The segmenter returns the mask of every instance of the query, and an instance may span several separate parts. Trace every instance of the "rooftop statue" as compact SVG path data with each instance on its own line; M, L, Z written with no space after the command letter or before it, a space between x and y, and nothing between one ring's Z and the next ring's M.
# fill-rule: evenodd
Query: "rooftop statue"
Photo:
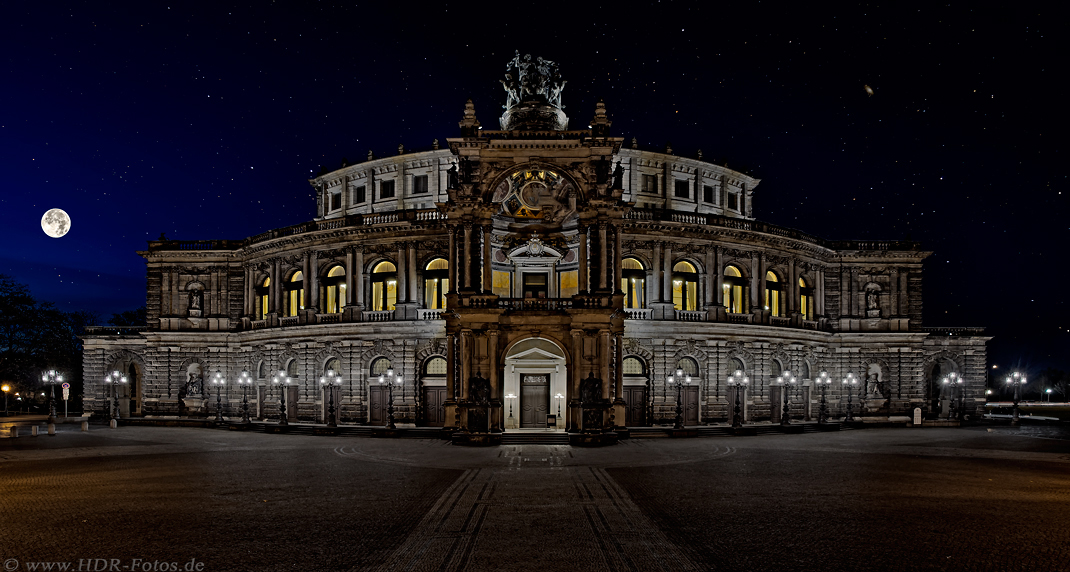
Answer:
M558 63L540 57L534 58L529 54L522 56L516 50L514 58L507 63L505 78L501 81L507 97L502 118L502 128L508 130L537 130L541 129L562 130L567 129L567 117L562 111L561 95L566 83L561 77Z

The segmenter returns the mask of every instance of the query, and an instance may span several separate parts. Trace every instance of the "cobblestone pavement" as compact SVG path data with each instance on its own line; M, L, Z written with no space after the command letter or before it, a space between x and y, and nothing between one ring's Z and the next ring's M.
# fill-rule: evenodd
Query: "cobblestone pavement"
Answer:
M60 425L57 436L0 440L0 567L27 571L34 562L69 562L72 569L95 570L117 558L118 570L161 570L160 564L202 564L200 570L467 570L602 570L845 571L1070 570L1070 436L1064 428L883 429L759 437L634 440L600 450L543 445L461 448L439 441L273 435L203 429L139 427L95 428L88 433Z

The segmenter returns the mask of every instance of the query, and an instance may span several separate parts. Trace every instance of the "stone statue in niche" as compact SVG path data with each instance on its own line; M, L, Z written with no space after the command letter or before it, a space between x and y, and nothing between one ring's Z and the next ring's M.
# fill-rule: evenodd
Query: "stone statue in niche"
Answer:
M582 380L581 387L581 400L584 405L595 403L602 400L602 380L594 377L593 372L586 379Z
M623 189L623 177L624 173L622 168L621 161L618 161L615 168L613 172L613 189Z
M871 399L884 399L889 397L888 393L882 379L882 374L881 367L877 364L873 363L868 366L866 373L866 390L867 396Z
M866 316L870 318L875 318L880 317L879 289L876 285L872 285L866 288L865 293Z
M203 298L204 294L202 290L194 290L189 292L189 317L201 317L203 314Z
M187 374L187 379L184 385L180 390L179 394L179 398L196 397L202 397L204 386L203 374L198 365L190 368Z
M469 392L469 401L475 403L484 404L489 402L490 394L489 380L485 379L480 376L477 376L470 379Z

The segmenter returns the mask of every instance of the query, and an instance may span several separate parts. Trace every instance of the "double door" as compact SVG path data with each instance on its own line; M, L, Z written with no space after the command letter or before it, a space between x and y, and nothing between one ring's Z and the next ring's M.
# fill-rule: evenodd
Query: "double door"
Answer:
M549 376L545 374L521 374L520 417L520 428L547 428L547 416L549 408Z

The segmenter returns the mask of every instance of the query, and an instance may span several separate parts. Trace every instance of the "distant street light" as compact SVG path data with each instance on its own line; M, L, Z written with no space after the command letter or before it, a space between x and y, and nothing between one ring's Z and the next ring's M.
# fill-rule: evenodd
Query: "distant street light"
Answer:
M729 387L735 388L735 405L733 410L732 427L737 428L743 426L743 418L740 400L740 392L745 391L750 379L740 370L736 370L733 374L729 376L727 383Z
M388 415L386 429L396 429L394 414L394 401L393 390L395 383L400 387L403 383L402 377L399 373L396 377L393 368L388 368L386 374L380 374L378 381L382 385L388 386Z
M286 414L286 400L284 387L289 386L291 382L291 378L287 376L285 371L280 370L277 375L273 377L273 384L275 384L279 392L279 411L280 416L279 425L288 425L288 422Z
M821 387L822 392L818 420L819 424L827 423L829 415L827 404L827 387L833 382L826 371L821 371L818 377L815 381L815 384Z
M1013 390L1013 404L1011 425L1016 426L1020 425L1019 405L1021 391L1021 386L1026 383L1026 376L1016 371L1006 378L1006 383L1012 386Z
M117 370L108 374L105 378L104 382L106 386L110 386L111 388L113 407L111 413L111 419L115 420L119 419L118 391L118 385L127 383L127 377Z
M670 387L675 383L676 389L676 400L674 429L683 429L684 425L682 403L682 385L690 385L692 377L688 374L684 374L683 370L678 368L675 373L675 376L671 375L667 376L667 382Z
M957 373L952 372L942 380L942 383L949 388L950 392L949 397L950 401L948 417L949 421L953 416L957 418L956 411L956 403L955 396L956 388L961 386L964 381Z
M249 412L247 394L247 390L250 385L252 385L253 381L248 371L244 370L239 374L238 383L242 388L243 397L242 404L242 423L247 424L251 422Z
M1046 401L1050 403L1050 397L1053 390L1049 388L1045 390L1045 393Z
M335 371L332 369L327 371L327 375L320 378L320 383L329 395L329 400L327 424L330 427L337 427L336 411L333 398L334 392L334 386L340 386L343 381L341 376L336 375Z
M49 415L47 421L48 425L54 425L56 415L54 393L54 386L58 383L63 383L63 376L55 370L49 370L43 373L42 378L42 383L49 385Z
M794 388L797 381L790 371L784 371L777 379L778 384L782 387L782 391L784 395L782 412L781 417L781 425L786 426L790 424L790 392Z
M854 390L854 388L858 386L858 379L850 371L842 381L843 387L847 392L848 402L847 412L844 422L854 422L853 413L853 408L852 397ZM864 408L864 402L863 404L863 410Z
M8 405L8 393L11 389L11 386L5 383L0 389L2 389L4 396L4 401L5 409L4 407L5 416L9 416Z
M220 423L225 422L222 411L221 402L221 395L222 389L225 385L225 378L221 372L217 371L213 376L211 381L212 385L216 386L217 400L217 412L215 422Z

